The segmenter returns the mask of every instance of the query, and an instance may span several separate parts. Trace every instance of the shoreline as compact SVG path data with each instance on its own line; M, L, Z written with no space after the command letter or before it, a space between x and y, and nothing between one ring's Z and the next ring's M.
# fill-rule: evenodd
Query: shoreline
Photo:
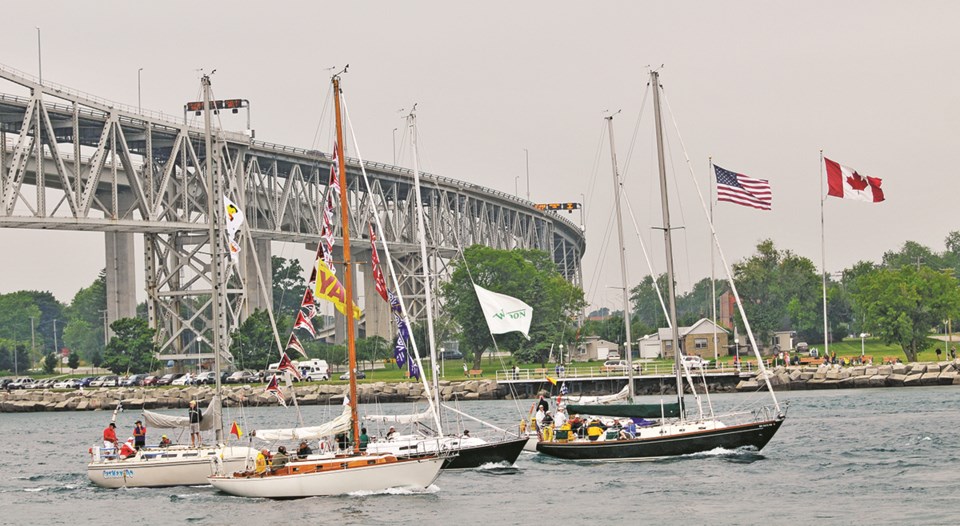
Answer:
M778 366L767 371L767 376L776 391L824 389L960 385L960 360L945 362L925 362L885 365L866 365L842 367L837 365ZM121 400L125 406L149 409L175 409L187 407L190 400L195 399L206 405L212 398L214 389L210 386L190 386L181 388L166 389L118 387L68 391L52 390L21 390L0 392L0 413L62 411L113 410ZM444 400L497 400L514 398L508 385L492 380L440 381L440 394ZM424 399L422 384L413 382L359 384L357 393L361 403L413 402ZM293 386L299 405L334 405L342 403L346 386L320 383L310 383ZM262 384L223 387L224 407L247 406L274 406L279 404L273 395L264 391ZM755 371L750 373L709 375L710 392L753 392L764 387L764 379ZM571 385L571 394L595 395L616 393L625 384L623 379L585 380L566 379ZM661 379L641 376L634 379L637 395L674 394L674 385ZM542 386L546 381L533 381L516 390L521 398L553 394Z

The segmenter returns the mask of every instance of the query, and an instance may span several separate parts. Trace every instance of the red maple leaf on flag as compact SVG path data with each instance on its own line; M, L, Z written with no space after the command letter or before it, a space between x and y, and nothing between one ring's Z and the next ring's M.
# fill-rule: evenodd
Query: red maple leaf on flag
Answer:
M860 191L866 189L868 185L868 181L857 173L857 172L853 172L852 176L847 178L847 182L852 189Z

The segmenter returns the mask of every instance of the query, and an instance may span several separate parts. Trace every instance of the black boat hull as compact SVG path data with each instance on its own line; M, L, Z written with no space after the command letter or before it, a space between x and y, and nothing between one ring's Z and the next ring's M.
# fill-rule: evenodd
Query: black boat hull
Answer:
M743 447L751 447L761 450L775 434L783 422L782 417L777 419L732 426L714 430L697 431L664 437L644 438L627 440L559 442L538 442L537 447L538 452L558 458L574 460L618 460L649 459L678 456L708 451L719 448L732 450Z
M525 437L508 439L498 442L492 442L482 445L457 449L457 455L447 460L441 469L469 469L476 468L488 463L504 463L513 464L521 453L528 439Z

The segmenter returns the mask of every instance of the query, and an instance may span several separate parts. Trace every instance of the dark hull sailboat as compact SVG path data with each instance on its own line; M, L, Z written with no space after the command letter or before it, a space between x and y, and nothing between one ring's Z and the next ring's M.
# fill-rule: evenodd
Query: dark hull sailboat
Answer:
M713 429L697 429L697 424L693 422L686 422L691 431L652 437L620 440L555 442L539 442L536 447L539 452L558 458L573 460L629 460L652 459L700 453L720 448L727 450L733 450L749 447L758 450L762 449L776 433L783 421L783 416L776 419Z
M483 445L465 447L453 450L458 454L445 462L442 469L470 469L477 468L485 464L500 463L512 464L516 462L527 441L527 436L518 438L510 438L495 442L489 442Z

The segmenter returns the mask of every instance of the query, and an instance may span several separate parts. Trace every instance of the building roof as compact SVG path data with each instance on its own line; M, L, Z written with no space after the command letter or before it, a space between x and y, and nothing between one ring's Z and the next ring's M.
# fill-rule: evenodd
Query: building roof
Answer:
M713 334L715 326L718 333L728 334L728 330L706 318L702 318L691 326L679 328L679 337L683 338L691 334L697 335L700 334ZM655 338L661 341L666 341L672 339L672 330L669 328L659 328ZM654 337L654 335L650 335L644 339Z

